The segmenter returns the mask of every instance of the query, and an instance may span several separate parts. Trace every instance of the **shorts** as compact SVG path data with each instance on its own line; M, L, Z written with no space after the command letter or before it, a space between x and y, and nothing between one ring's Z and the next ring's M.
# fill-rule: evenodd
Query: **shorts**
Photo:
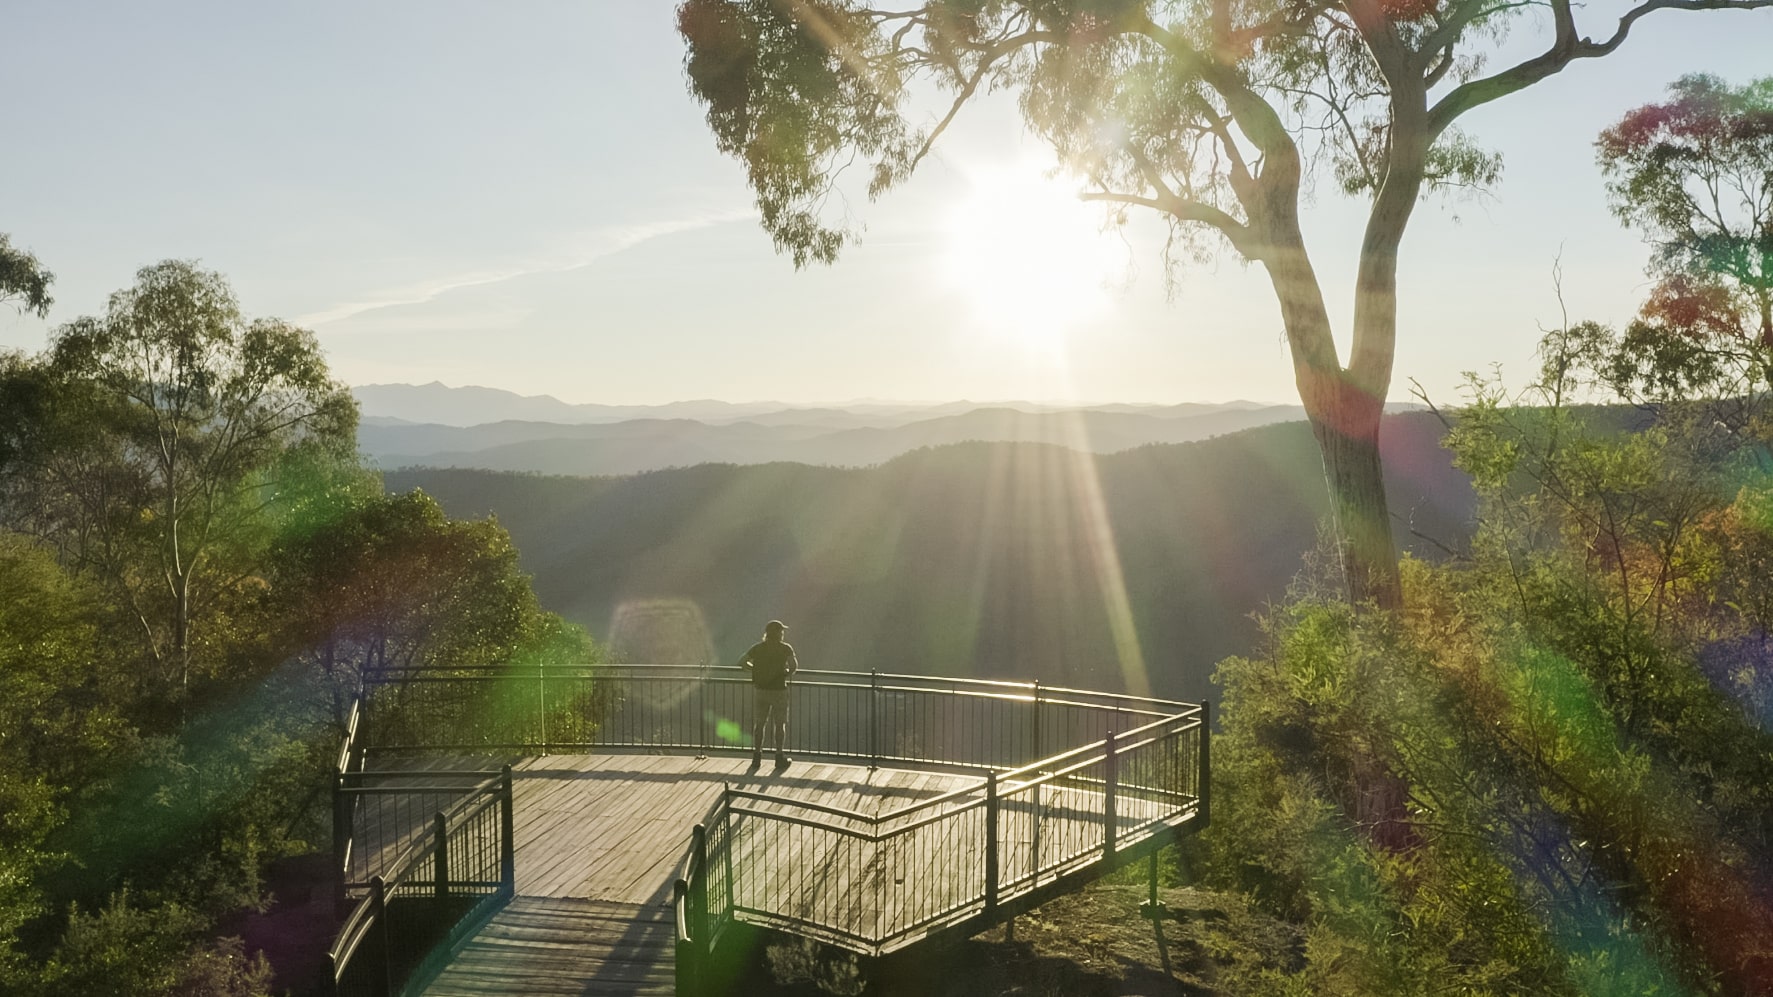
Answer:
M775 689L755 688L754 693L758 722L774 721L780 723L785 723L788 717L789 693L788 689Z

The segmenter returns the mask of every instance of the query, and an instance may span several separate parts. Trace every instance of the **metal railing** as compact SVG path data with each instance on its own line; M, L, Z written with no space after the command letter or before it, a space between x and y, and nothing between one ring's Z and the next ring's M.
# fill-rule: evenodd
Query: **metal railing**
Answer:
M445 810L436 811L426 829L428 833L404 849L385 874L372 875L361 898L347 916L329 952L331 992L338 997L394 997L439 968L439 960L492 910L513 896L515 882L513 789L508 765L500 775L475 787Z
M740 750L750 747L754 718L750 681L738 668L709 666L605 665L386 671L371 678L364 704L364 746L386 751L405 750L550 754L609 748ZM1191 708L1184 703L1015 682L935 678L914 675L801 670L790 688L789 753L810 756L979 770L1003 770Z
M875 956L933 933L977 928L1166 841L1166 832L1205 825L1208 815L1209 719L1208 706L1011 682L802 670L791 685L787 751L799 756L976 773L977 781L955 791L872 816L729 787L695 832L676 887L679 992L698 993L722 933L736 921L784 929ZM372 771L367 759L405 752L544 754L620 749L749 752L755 716L748 677L736 669L701 666L609 665L390 671L372 677L350 722L335 781L335 850L343 894L367 890L334 951L347 955L335 977L344 989L355 952L379 923L388 953L388 884L419 863L442 833L410 818L414 808L469 805L478 789L451 783L480 773ZM416 942L381 960L395 976ZM381 915L367 910L380 891Z
M365 702L361 697L352 705L332 782L332 829L335 902L341 912L365 894L374 875L391 876L391 866L432 833L431 815L449 808L499 773L497 768L485 766L471 769L372 769L365 736Z
M977 784L873 816L731 788L695 831L676 891L678 899L680 993L694 993L724 930L735 920L792 931L867 955L881 955L939 930L979 927L1076 875L1102 871L1164 842L1175 829L1207 821L1208 707L1204 704L1008 772L991 772Z

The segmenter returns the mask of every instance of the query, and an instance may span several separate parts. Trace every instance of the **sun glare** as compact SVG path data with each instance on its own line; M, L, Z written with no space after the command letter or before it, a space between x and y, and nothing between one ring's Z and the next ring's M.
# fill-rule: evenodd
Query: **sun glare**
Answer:
M1126 267L1127 252L1116 234L1103 231L1101 207L1077 200L1075 187L1047 177L1034 165L975 172L969 175L973 191L950 216L946 270L970 302L979 326L1035 352L1062 355L1066 333L1107 311L1111 287Z

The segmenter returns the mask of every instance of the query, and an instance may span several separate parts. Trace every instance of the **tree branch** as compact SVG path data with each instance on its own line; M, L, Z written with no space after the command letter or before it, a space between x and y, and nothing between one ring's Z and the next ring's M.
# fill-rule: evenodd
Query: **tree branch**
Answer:
M1597 42L1578 35L1570 0L1551 0L1558 32L1550 47L1540 55L1490 76L1463 84L1441 99L1430 112L1431 134L1436 136L1460 116L1470 110L1525 88L1559 72L1576 59L1596 58L1610 54L1624 42L1639 19L1660 10L1747 10L1773 8L1773 0L1649 0L1633 8L1621 17L1613 35L1605 41Z
M966 102L972 98L980 85L998 60L1027 46L1043 42L1054 44L1064 41L1059 35L1047 31L1033 30L1002 39L982 50L980 59L973 73L967 77L947 112L937 125L925 138L915 153L907 162L906 173L914 170L933 148L934 144L956 118Z
M1237 251L1252 262L1263 260L1264 253L1253 231L1228 213L1216 207L1169 192L1167 188L1159 187L1155 197L1107 191L1086 192L1079 195L1080 200L1141 206L1167 213L1179 221L1206 224L1222 233Z

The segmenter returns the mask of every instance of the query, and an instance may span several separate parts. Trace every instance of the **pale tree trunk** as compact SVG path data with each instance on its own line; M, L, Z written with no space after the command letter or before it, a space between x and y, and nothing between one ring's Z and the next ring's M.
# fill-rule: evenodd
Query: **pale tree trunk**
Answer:
M1361 380L1339 363L1321 290L1301 240L1288 240L1292 245L1275 250L1267 267L1280 303L1294 365L1296 383L1321 454L1347 594L1352 603L1372 602L1385 610L1401 605L1396 551L1391 532L1379 450L1379 435L1385 391Z
M1345 368L1339 359L1319 282L1306 250L1294 202L1269 203L1267 270L1278 299L1294 365L1296 384L1321 453L1347 593L1351 602L1396 610L1403 601L1383 475L1379 439L1385 401L1390 387L1396 337L1396 282L1399 245L1424 181L1424 163L1431 140L1422 99L1394 100L1389 165L1377 191L1361 248L1356 288L1351 359Z
M1351 384L1345 375L1322 393L1326 397L1317 407L1307 406L1313 432L1322 453L1345 579L1351 601L1359 603L1370 600L1385 610L1401 606L1401 589L1387 497L1384 488L1379 440L1383 401Z

